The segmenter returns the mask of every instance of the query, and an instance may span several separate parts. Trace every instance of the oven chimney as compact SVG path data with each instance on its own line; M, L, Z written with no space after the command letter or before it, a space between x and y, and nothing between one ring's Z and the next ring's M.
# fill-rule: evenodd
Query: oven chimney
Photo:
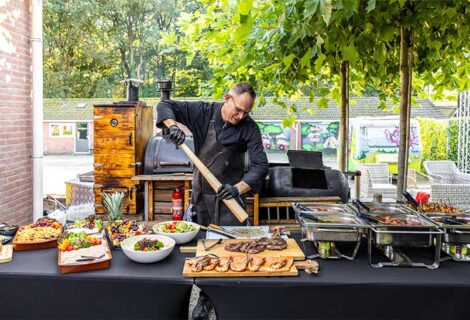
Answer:
M131 79L126 79L120 82L122 82L126 84L127 102L135 102L139 101L139 85L144 82L143 80L135 79L129 78Z
M170 100L170 95L171 91L173 91L172 87L172 83L171 80L159 80L158 82L157 80L159 91L160 89L161 95L161 99L164 100Z

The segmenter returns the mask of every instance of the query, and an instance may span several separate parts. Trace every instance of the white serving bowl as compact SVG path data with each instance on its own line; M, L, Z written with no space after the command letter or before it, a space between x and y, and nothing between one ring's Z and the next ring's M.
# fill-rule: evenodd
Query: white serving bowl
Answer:
M176 244L183 244L192 241L196 236L200 229L200 225L196 224L196 223L184 221L184 222L193 226L194 226L195 230L190 232L180 233L167 233L159 231L158 231L157 227L162 225L167 224L174 222L178 222L176 221L166 221L154 225L153 230L155 234L162 235L170 237L176 241Z
M132 237L126 239L121 242L121 248L127 257L136 262L143 263L153 263L164 259L171 253L174 248L175 244L175 240L171 238L166 236L149 234L150 235L140 235ZM157 251L138 251L134 250L135 243L145 238L148 238L152 240L158 240L165 244L163 248Z

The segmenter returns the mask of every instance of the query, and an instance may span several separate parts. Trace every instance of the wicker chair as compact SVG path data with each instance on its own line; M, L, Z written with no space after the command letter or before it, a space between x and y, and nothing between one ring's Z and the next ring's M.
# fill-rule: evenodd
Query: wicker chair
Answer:
M362 164L358 166L358 170L360 170L362 174L361 181L361 197L372 198L375 193L382 194L384 198L392 198L396 199L397 193L397 187L391 183L390 174L389 175L388 165L384 163L377 164Z
M440 161L424 161L423 165L431 179L432 184L470 184L470 174L465 174L459 171L454 162L446 160Z
M444 202L449 203L458 207L465 210L470 210L470 184L431 184L431 201L436 202Z

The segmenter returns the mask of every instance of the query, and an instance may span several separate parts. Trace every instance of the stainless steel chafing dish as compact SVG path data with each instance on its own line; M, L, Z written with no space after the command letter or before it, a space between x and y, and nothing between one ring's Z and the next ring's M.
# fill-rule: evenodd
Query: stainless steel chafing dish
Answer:
M357 206L357 215L367 222L370 226L368 237L368 248L369 262L373 267L392 266L415 266L431 268L437 268L440 260L441 241L441 237L444 232L435 224L419 214L415 214L406 207L399 204L364 204L357 200L354 204L359 205L362 209ZM431 247L435 244L434 257L434 261L428 264L421 262L415 262L397 247L403 247L422 248ZM384 253L384 254L390 261L386 262L372 263L372 249L373 245Z
M295 204L293 206L302 228L303 240L313 241L319 253L308 258L312 258L319 257L329 259L336 259L345 258L351 260L355 258L362 238L367 232L369 225L353 214L347 206L335 205L328 206L328 208L334 209L338 212L313 211L316 207L299 206ZM356 243L351 254L347 255L340 252L337 244L343 242ZM320 205L321 208L325 208L325 205Z
M422 205L417 204L413 205L414 204L407 204L406 207L409 210L417 214L427 215L431 215L435 216L438 215L442 216L457 215L470 215L470 211L468 210L466 211L455 206L445 203L435 203L434 202L435 206L432 205L433 203L429 204L420 204Z
M348 206L343 204L300 204L294 203L293 206L295 211L315 212L316 213L349 213L351 214L355 212Z
M450 256L441 260L452 259L456 261L470 261L470 257L468 254L468 250L470 246L470 215L456 214L452 215L434 214L428 214L426 217L443 229L445 233L443 236L442 250Z

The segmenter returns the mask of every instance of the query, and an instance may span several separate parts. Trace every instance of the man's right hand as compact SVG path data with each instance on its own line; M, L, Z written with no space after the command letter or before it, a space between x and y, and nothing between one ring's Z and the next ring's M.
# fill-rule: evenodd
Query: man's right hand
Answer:
M185 136L186 138L184 131L180 129L177 125L171 125L169 129L169 140L173 143L175 144L176 148L180 148L179 147L185 140Z

